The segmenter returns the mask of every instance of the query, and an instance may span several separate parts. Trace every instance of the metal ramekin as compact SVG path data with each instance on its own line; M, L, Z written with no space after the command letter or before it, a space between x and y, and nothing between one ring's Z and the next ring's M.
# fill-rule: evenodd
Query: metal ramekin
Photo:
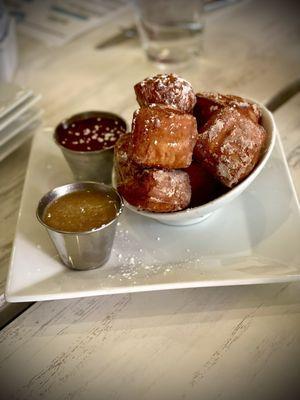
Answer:
M62 127L66 130L73 122L83 119L98 117L103 118L107 117L116 119L122 123L126 130L126 123L122 118L115 114L107 112L95 111L90 111L73 115L73 116L61 122L56 128L54 134L54 141L60 148L73 173L75 180L80 181L91 181L102 182L107 184L111 184L111 178L113 165L114 145L110 148L93 151L78 151L69 149L61 144L57 139L57 132L58 128Z
M44 195L39 202L36 213L38 220L46 229L61 259L65 265L72 269L79 270L85 270L94 269L99 267L106 263L110 256L116 229L117 220L121 213L123 208L123 202L117 191L112 187L102 183L92 182L78 182L67 184L53 189ZM82 232L71 232L61 231L47 225L43 220L43 215L47 206L53 201L60 197L73 192L87 189L100 191L111 195L116 202L117 211L114 219L108 223L96 229Z

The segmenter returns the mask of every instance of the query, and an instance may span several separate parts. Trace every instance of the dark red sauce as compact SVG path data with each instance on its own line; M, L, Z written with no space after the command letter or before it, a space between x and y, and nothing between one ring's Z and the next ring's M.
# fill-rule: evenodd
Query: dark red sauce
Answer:
M120 136L121 135L126 132L126 124L123 119L113 114L98 112L88 112L86 113L78 114L63 122L57 126L55 133L56 140L63 146L69 149L77 151L94 151L111 148L113 147Z

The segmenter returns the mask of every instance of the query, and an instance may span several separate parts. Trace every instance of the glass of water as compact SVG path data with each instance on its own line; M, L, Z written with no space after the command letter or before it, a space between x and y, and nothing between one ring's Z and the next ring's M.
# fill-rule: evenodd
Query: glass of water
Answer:
M162 66L168 66L174 64L179 65L183 65L187 63L196 56L200 55L202 51L203 17L203 0L134 0L135 9L138 29L143 46L149 59Z

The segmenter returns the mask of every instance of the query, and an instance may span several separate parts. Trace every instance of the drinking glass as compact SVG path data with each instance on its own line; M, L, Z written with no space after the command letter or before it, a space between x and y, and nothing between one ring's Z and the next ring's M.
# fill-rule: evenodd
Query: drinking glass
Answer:
M185 64L195 57L200 55L202 51L203 31L203 0L134 0L134 5L138 29L143 47L149 59L162 66L167 66L171 64Z

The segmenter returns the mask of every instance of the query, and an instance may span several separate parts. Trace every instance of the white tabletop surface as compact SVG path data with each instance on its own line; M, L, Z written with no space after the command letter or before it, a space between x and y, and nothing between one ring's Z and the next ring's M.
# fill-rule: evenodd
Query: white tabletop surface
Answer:
M165 399L297 399L300 395L300 283L255 286L195 289L121 295L36 303L6 326L0 333L0 398L11 399ZM205 52L194 66L177 72L192 82L194 88L239 94L265 102L299 77L300 63L299 18L293 3L247 1L216 11L208 16L205 37ZM108 27L90 33L61 48L47 49L39 43L24 37L19 37L20 66L16 80L43 95L42 105L45 111L44 126L54 126L63 118L79 111L94 109L108 110L119 113L129 121L136 106L132 87L135 82L158 71L146 60L137 41L133 40L102 51L95 51L94 46L110 32ZM30 146L29 142L0 164L0 291L3 291ZM299 113L300 95L296 95L277 110L275 115L297 191L300 195L300 117ZM8 309L11 315L21 309L8 307L2 298L0 318L5 319Z

